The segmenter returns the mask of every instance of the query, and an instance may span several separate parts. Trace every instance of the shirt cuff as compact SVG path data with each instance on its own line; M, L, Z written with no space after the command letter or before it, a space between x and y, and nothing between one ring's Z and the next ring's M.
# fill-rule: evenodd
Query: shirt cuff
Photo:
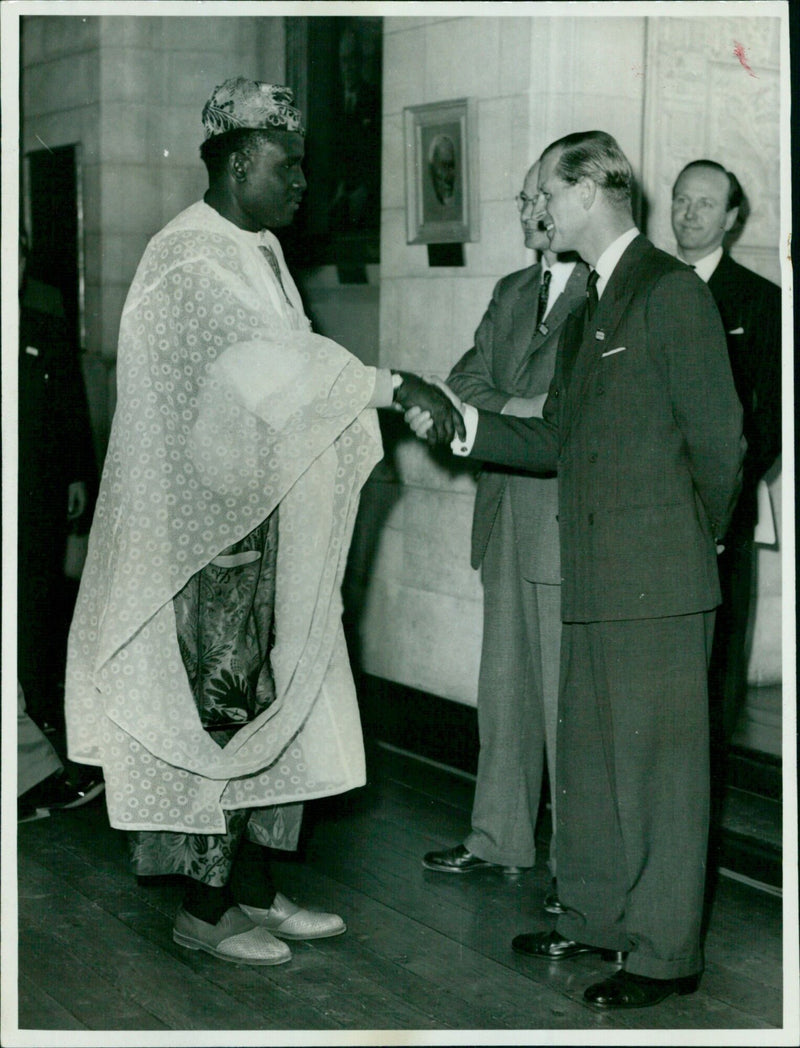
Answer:
M391 371L385 368L375 368L375 384L372 396L366 407L383 408L391 406L393 402L393 396L394 390Z
M452 451L456 456L465 457L471 453L476 437L479 418L479 413L477 408L469 404L463 404L464 410L463 415L467 437L463 440L456 435L450 446Z

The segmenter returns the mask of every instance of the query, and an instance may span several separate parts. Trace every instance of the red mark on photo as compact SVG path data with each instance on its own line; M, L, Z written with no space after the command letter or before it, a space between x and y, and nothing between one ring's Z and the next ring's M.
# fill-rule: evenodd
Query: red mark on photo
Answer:
M757 75L753 71L746 59L746 50L744 46L734 40L734 48L733 53L738 59L743 68L748 71L749 75L757 79Z

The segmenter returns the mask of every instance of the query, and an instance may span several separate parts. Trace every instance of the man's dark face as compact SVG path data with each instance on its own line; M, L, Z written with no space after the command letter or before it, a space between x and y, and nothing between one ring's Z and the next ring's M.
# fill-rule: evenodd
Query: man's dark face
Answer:
M302 136L294 132L284 132L274 140L260 142L253 152L244 154L246 177L238 186L238 202L245 228L251 231L280 228L291 224L298 209L307 183L301 167L304 156L304 141Z

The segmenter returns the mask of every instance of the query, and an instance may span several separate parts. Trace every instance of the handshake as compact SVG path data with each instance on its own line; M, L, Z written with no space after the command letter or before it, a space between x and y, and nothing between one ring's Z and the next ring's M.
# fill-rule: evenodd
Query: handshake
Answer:
M462 441L467 436L462 412L463 405L447 386L437 380L429 382L410 372L394 372L402 378L401 384L395 389L394 401L404 412L404 418L418 438L424 439L431 445L442 444L449 445L457 434Z

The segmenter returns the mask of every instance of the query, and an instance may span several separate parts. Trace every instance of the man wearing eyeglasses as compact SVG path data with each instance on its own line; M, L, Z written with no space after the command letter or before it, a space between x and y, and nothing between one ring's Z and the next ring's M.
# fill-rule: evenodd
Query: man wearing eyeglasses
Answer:
M560 567L557 513L557 481L554 475L517 473L486 464L479 475L473 521L471 563L482 570L484 593L484 629L478 693L480 752L470 834L457 847L424 855L423 866L439 872L462 873L495 868L511 874L534 865L536 824L546 754L550 784L555 782L555 744L560 634ZM584 302L588 268L573 255L558 256L552 249L542 221L545 206L537 191L538 162L532 166L516 199L526 247L538 252L539 262L501 278L475 336L475 344L454 366L447 382L462 399L485 409L519 417L540 417L553 373L560 328L569 313ZM561 913L554 881L544 903L549 913ZM549 870L555 880L555 839L550 844Z

